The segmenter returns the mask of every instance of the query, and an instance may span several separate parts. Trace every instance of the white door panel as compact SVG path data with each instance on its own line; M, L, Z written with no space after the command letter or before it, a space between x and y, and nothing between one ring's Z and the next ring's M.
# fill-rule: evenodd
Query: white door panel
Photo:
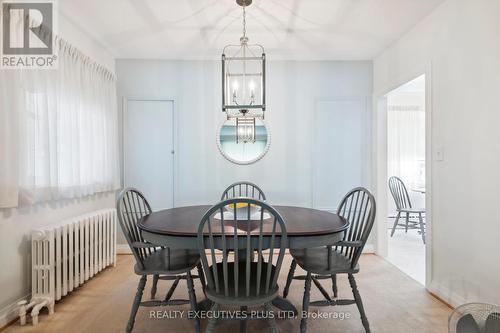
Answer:
M144 193L154 211L173 207L173 175L174 157L173 152L174 148L173 131L173 101L127 100L124 115L124 182L126 187L135 187Z

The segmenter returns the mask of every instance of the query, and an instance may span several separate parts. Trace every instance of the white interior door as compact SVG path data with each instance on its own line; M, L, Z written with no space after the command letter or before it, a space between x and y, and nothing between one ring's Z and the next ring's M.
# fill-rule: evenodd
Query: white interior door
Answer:
M174 110L172 101L128 100L124 111L124 183L126 187L137 187L146 197L154 211L173 207L174 195L173 191L174 185L174 153L173 116Z
M321 101L316 104L314 127L313 172L313 208L335 211L340 201L347 192L355 187L363 186L363 167L364 153L363 144L365 140L365 124L366 104L364 100L342 100L338 101Z

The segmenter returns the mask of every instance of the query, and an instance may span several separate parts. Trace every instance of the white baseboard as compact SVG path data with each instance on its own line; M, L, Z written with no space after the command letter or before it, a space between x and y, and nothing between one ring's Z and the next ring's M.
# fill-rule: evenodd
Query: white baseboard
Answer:
M128 244L116 244L117 255L118 254L132 254L132 253Z
M452 291L448 288L434 281L432 281L427 288L427 290L439 298L453 307L457 307L468 302L460 295Z
M361 253L366 254L374 254L375 252L374 245L372 244L365 244L365 247L363 248L363 252Z
M1 309L0 310L0 330L5 326L19 317L18 308L18 302L25 300L28 301L30 300L30 294L25 295L25 296L18 299L12 303Z

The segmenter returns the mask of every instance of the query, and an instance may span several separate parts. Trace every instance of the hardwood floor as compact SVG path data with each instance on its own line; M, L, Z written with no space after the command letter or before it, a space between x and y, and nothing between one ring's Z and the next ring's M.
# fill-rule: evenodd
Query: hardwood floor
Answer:
M369 321L373 332L394 333L419 332L426 333L447 332L447 321L451 309L425 291L421 285L398 270L393 265L374 255L363 255L360 261L361 271L356 277ZM55 315L49 316L45 310L41 313L38 326L32 327L30 323L22 328L17 322L6 328L1 333L29 333L48 332L53 333L124 332L139 278L133 272L134 257L122 254L118 259L117 267L106 269L79 289L55 305ZM309 319L308 332L364 332L356 306L311 308L314 313L331 313L330 319ZM150 310L188 310L188 305L174 308L140 308L136 320L134 332L194 332L194 325L186 318L171 319L167 318L160 319L150 318ZM293 281L289 298L300 310L304 285L302 281ZM278 324L281 332L298 332L300 319L278 319ZM346 276L338 276L339 297L351 298L352 294ZM216 332L238 332L238 322L225 321L218 324ZM267 321L249 321L248 332L267 332ZM291 258L287 257L280 276L280 286L284 285ZM160 280L157 295L158 299L164 296L170 283ZM180 282L175 296L187 298L185 282ZM320 299L320 292L313 285L311 300ZM198 300L202 299L201 285L196 281L196 288ZM149 297L151 279L149 279L143 296ZM331 292L331 285L325 283L325 289ZM345 319L333 319L339 315L345 315ZM206 320L202 320L202 330L206 324ZM302 271L297 267L297 273Z

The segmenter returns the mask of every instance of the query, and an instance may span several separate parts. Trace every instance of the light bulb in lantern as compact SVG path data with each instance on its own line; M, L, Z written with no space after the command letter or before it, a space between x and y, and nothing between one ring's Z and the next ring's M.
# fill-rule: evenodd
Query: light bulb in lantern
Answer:
M233 103L236 104L237 104L237 92L239 88L239 84L237 80L235 80L234 82L233 80L232 89L233 89L232 93Z
M250 96L251 100L251 104L253 104L255 99L255 83L252 79L249 83Z

